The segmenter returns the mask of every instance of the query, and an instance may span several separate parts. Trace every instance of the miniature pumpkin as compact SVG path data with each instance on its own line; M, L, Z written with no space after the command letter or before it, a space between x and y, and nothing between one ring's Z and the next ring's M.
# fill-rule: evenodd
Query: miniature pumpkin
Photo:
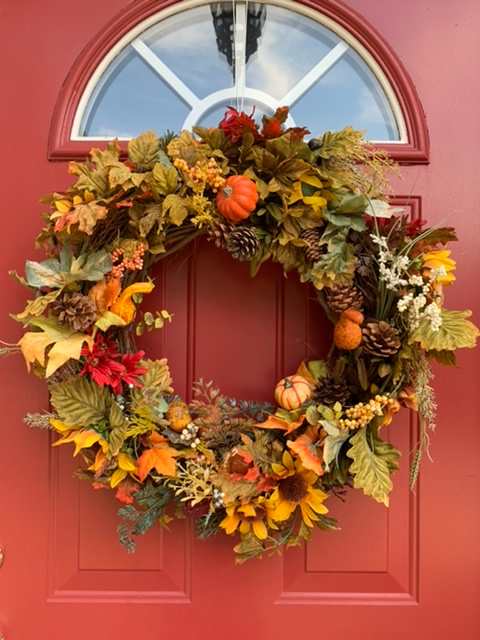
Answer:
M233 175L226 179L225 184L216 197L216 205L219 212L227 219L233 222L238 222L247 218L255 209L258 198L258 192L255 183L249 178L243 175Z
M183 431L192 421L188 405L183 400L174 400L169 405L169 407L164 417L168 420L170 429L179 433Z
M347 351L356 349L362 343L362 331L360 325L364 320L364 317L362 313L352 308L342 312L339 319L334 328L333 339L335 345L339 348Z
M274 395L276 402L283 408L289 410L293 410L298 408L302 405L304 401L310 398L312 394L312 388L308 381L302 376L296 374L284 378L276 384Z

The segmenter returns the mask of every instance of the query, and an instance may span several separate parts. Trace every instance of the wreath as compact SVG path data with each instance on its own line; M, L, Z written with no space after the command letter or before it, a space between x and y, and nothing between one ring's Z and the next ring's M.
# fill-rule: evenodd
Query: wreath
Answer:
M94 488L113 488L122 504L119 537L129 552L135 550L134 538L158 522L166 526L173 517L195 519L197 537L204 539L220 531L240 535L235 549L237 562L310 540L314 529L335 530L338 523L327 515L330 498L353 486L387 506L400 453L381 434L401 406L419 411L419 438L411 461L411 482L413 486L436 419L430 361L454 366L456 349L475 346L478 331L466 311L449 311L443 307L443 287L453 284L455 264L446 245L457 238L452 227L423 228L423 222L389 206L389 177L396 167L386 153L366 143L362 133L349 127L305 141L306 129L285 127L289 109L284 106L258 124L251 115L230 108L217 128L199 128L159 138L151 131L129 141L126 155L115 139L102 150L92 149L86 162L70 162L69 171L77 180L63 193L56 192L41 200L50 206L36 245L46 250L46 260L26 262L25 277L10 273L35 295L15 317L26 330L17 345L4 346L3 355L21 350L29 368L47 382L52 411L28 414L24 420L31 426L47 426L59 435L53 446L72 443L85 462L76 474L89 480ZM167 310L141 313L140 299L154 289L151 266L203 234L238 260L248 262L253 276L268 259L281 264L285 272L296 270L306 286L312 286L333 328L333 343L326 359L305 361L272 387L272 406L225 397L212 382L196 382L190 403L175 395L166 359L150 360L134 344L134 336L163 326L172 319Z

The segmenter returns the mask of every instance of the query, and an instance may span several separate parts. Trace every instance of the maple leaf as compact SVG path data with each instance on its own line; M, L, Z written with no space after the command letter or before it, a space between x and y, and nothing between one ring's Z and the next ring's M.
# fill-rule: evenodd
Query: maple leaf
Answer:
M138 476L143 482L151 470L155 469L159 474L174 477L176 474L176 468L175 457L179 457L180 453L171 447L166 442L162 442L149 449L145 450L137 460Z
M49 351L45 374L46 378L50 377L56 370L71 358L79 360L82 347L85 342L92 348L93 342L92 337L82 333L71 334L68 326L58 326L55 321L41 318L34 318L29 321L29 325L37 327L42 331L28 332L19 340L18 344L27 363L28 371L32 363L38 361L41 366L45 366L47 348L53 345Z

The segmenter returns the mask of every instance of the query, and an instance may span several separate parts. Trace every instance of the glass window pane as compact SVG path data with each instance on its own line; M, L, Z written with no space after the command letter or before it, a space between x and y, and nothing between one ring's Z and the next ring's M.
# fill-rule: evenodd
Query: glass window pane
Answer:
M283 105L290 105L291 125L306 126L313 134L350 125L358 129L365 129L368 139L379 141L400 140L399 128L392 107L380 82L359 54L336 33L310 17L272 4L235 1L201 5L177 13L157 22L131 41L111 62L89 98L77 135L81 137L131 137L151 128L160 134L168 130L175 132L195 124L209 126L218 124L228 105L250 112L254 109L257 119Z

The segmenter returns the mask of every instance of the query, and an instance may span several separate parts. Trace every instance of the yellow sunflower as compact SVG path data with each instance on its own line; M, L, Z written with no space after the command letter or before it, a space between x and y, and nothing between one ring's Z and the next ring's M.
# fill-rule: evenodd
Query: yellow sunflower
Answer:
M271 518L276 521L286 521L299 506L301 510L303 521L308 527L313 527L313 521L319 521L317 514L324 514L329 511L322 502L329 496L320 490L313 487L318 478L316 473L303 467L300 460L294 460L288 451L284 451L282 460L282 464L272 464L272 470L281 479L268 500L269 506L273 511Z
M274 529L278 529L272 518L272 510L270 504L264 496L260 496L255 498L246 504L236 503L227 506L226 511L227 515L222 521L219 526L224 529L227 534L233 534L239 528L241 534L247 534L252 530L256 537L264 541L268 536L268 531L267 526L264 521L266 519L269 528Z

